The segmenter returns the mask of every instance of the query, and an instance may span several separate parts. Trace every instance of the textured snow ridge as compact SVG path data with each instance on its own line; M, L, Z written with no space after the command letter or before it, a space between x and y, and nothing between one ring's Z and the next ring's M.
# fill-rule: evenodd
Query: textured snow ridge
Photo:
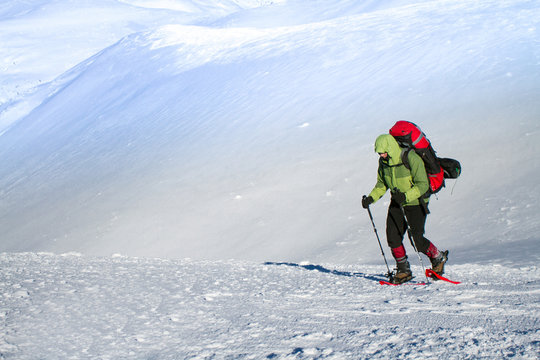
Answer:
M165 260L121 257L95 258L75 254L57 255L42 253L2 253L0 257L2 277L0 281L0 358L5 359L211 359L357 359L420 358L427 359L504 358L537 359L540 355L540 334L538 317L540 304L540 273L536 267L518 269L501 266L473 265L449 266L448 276L464 283L457 285L439 282L424 286L385 287L378 285L384 266L347 266L269 262L263 264L232 261L211 262L187 260ZM418 276L422 269L413 266L413 270Z

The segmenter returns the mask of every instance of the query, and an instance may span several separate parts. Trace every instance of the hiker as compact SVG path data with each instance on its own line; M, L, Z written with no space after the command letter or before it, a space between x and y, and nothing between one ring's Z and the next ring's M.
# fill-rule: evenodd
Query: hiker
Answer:
M379 162L377 182L371 193L362 199L362 207L367 208L378 200L390 189L391 195L391 200L388 211L386 226L387 241L397 265L397 270L394 277L394 283L402 283L412 279L412 274L403 243L403 239L406 231L408 222L416 248L420 252L428 256L431 261L433 271L440 275L444 274L444 265L447 260L448 251L439 251L431 241L424 237L424 229L426 218L429 213L428 206L429 199L428 190L430 185L423 160L415 151L406 151L402 149L394 137L389 134L382 134L375 141L375 152L379 154ZM404 164L401 157L405 153L408 160L408 167ZM403 214L404 209L406 220Z

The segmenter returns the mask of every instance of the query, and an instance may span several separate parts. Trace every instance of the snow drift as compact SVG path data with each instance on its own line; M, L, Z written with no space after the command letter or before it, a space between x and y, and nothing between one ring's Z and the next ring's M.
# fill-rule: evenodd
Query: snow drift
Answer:
M32 111L22 118L10 121L0 139L0 220L3 230L2 251L78 251L91 255L125 254L134 256L189 257L204 259L303 260L346 262L378 262L378 249L359 199L373 187L377 160L371 147L375 137L401 118L421 124L440 155L458 158L465 169L453 192L448 188L434 201L427 235L443 248L451 248L466 256L472 246L489 253L491 243L524 250L537 243L539 199L534 189L539 172L537 154L539 76L538 5L530 1L432 1L379 4L348 1L320 2L231 2L221 10L205 8L206 18L178 8L195 6L193 2L161 2L172 10L136 8L149 18L143 29L127 35L27 95L3 105L5 109L27 99ZM34 12L12 11L4 22L28 26ZM146 5L138 1L99 3L115 15L119 7ZM380 228L384 227L385 205L376 203L374 210ZM522 261L537 261L537 253L529 251ZM177 16L191 14L188 20Z

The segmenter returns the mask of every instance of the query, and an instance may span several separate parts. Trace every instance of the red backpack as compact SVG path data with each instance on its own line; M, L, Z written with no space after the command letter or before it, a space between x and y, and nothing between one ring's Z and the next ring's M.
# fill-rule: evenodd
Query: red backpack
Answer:
M388 131L396 140L400 146L406 150L402 154L402 162L409 170L408 154L410 150L413 150L423 159L430 184L430 188L426 194L428 196L441 190L444 185L444 178L458 178L461 172L461 164L456 160L448 158L438 158L430 142L418 126L411 122L405 121L399 121Z

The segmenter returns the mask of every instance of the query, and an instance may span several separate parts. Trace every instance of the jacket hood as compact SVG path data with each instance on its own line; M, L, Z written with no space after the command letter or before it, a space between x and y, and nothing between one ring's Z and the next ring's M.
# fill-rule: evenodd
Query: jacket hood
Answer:
M388 161L389 165L396 165L401 163L401 149L399 145L393 136L389 134L385 134L378 136L375 142L375 152L380 154L381 153L388 153L389 157Z

